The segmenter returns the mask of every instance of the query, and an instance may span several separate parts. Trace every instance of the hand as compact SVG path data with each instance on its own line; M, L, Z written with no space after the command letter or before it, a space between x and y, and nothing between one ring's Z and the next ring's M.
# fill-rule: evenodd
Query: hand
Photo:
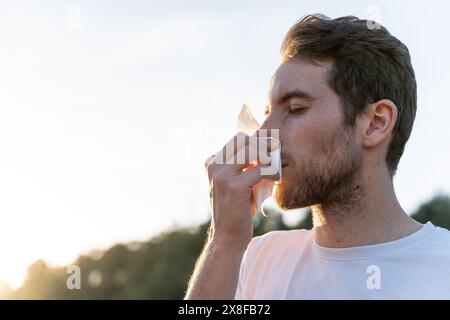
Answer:
M277 180L278 176L261 176L262 167L269 167L269 151L277 147L272 144L258 144L257 137L251 137L243 133L237 133L224 147L221 151L207 160L205 165L207 170L210 187L210 191L212 215L210 237L216 244L237 249L245 249L253 236L252 216L252 210L255 206L252 195L252 187L263 179Z

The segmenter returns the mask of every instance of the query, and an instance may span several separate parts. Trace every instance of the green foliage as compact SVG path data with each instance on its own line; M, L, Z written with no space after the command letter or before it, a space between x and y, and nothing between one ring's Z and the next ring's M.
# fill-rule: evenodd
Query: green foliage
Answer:
M51 268L43 261L38 261L29 267L27 277L22 287L10 294L9 298L18 299L181 299L184 295L188 281L206 238L209 222L196 228L175 230L164 233L146 242L115 245L104 252L95 251L90 254L81 256L73 263L81 268L81 290L67 290L66 282L69 275L66 268ZM438 195L420 207L412 216L422 223L430 221L437 225L450 229L450 197L443 195ZM272 230L285 230L290 229L284 222L280 213L276 212L271 212L268 217L256 216L254 224L254 236L263 234ZM310 211L306 217L291 229L312 229L312 223Z
M421 223L425 223L430 220L433 224L450 230L450 199L447 195L439 194L432 199L428 202L421 205L417 211L411 216Z
M116 245L104 252L102 256L81 256L73 263L79 266L81 271L81 290L67 290L66 282L68 275L65 268L50 268L42 261L38 261L28 268L28 275L22 287L12 294L9 298L22 299L180 299L184 295L189 277L196 259L200 252L205 238L208 225L204 224L198 228L191 230L177 230L163 234L146 242L138 243L128 246L121 244Z

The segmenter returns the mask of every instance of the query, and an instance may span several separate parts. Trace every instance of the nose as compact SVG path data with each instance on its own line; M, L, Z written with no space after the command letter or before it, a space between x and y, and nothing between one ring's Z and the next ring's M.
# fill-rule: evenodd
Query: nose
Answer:
M267 136L270 136L280 138L280 126L279 121L276 120L273 115L269 115L265 120L258 131L261 130L266 130L267 134Z

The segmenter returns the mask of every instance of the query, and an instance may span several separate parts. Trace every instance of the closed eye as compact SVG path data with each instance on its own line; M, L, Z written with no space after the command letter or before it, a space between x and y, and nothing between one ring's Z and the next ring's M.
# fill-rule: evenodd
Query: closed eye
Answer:
M292 114L298 114L308 109L308 107L300 105L292 105L289 109L289 113Z

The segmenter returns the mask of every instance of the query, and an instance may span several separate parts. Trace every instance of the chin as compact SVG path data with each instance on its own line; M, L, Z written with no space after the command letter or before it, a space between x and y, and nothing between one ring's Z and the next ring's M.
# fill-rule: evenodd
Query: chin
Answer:
M298 190L298 185L294 186L290 186L287 182L282 183L278 184L275 191L273 195L273 200L277 207L283 210L287 210L298 209L311 206L303 199L300 199L299 197L301 190Z

